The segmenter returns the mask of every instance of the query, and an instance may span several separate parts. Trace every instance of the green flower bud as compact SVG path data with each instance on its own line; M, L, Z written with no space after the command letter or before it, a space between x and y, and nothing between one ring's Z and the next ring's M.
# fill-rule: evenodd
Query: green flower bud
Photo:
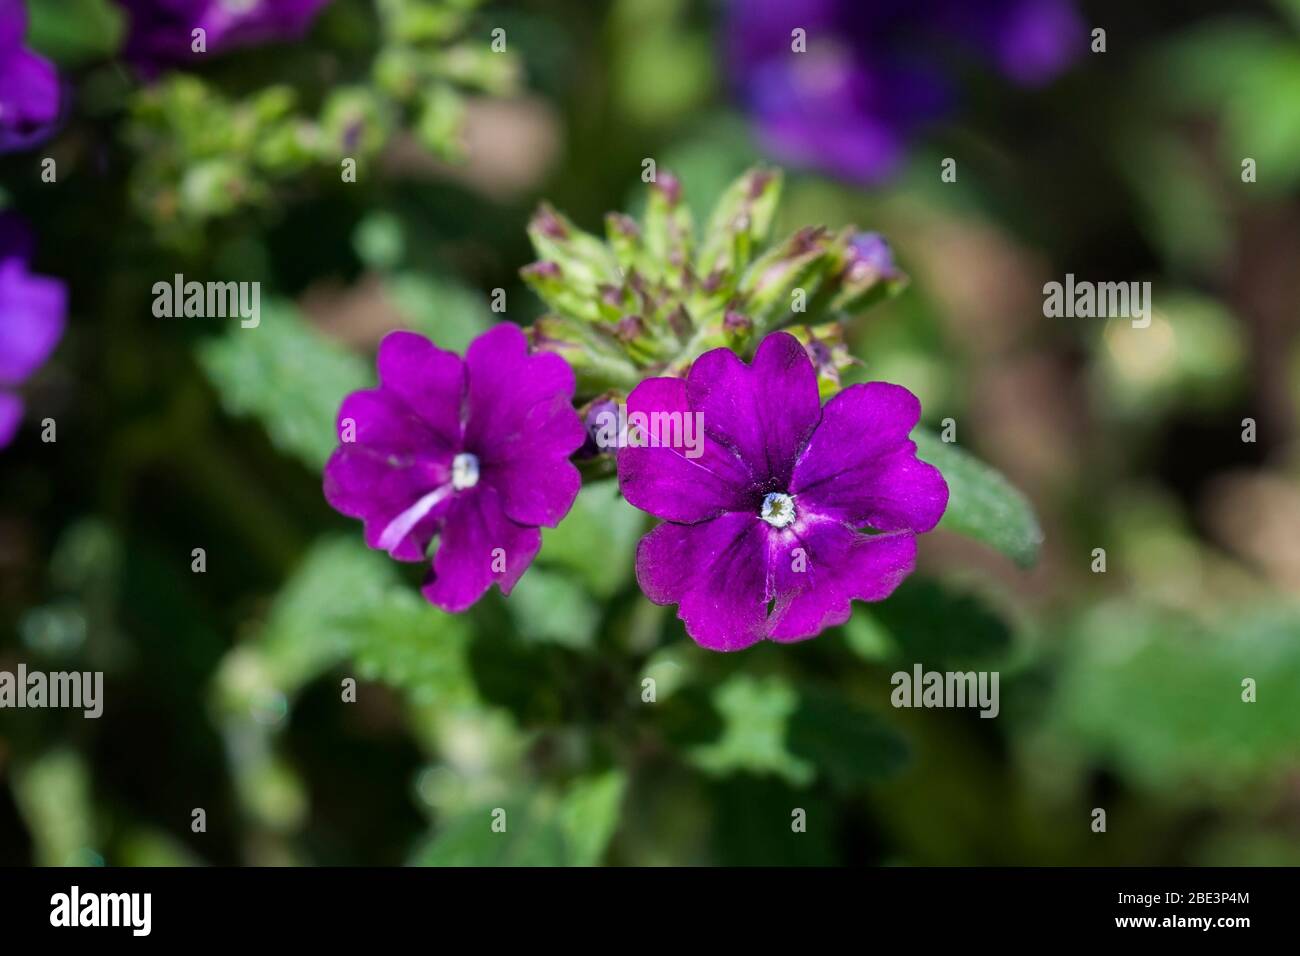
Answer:
M722 270L738 271L748 264L755 250L767 242L781 193L782 175L780 171L760 168L748 171L728 187L712 211L697 261L698 270L707 273Z
M740 282L739 291L760 334L801 319L808 313L810 302L831 265L827 253L832 241L824 227L805 227L794 234L781 245L763 255L752 264Z
M367 87L344 87L331 92L324 104L320 123L323 147L333 157L364 157L376 154L389 138L392 123L382 100Z
M844 339L844 328L840 323L832 322L814 328L800 325L790 326L784 330L796 337L805 347L817 372L820 396L825 401L841 390L842 386L841 374L850 367L862 364L850 354Z
M692 254L693 240L693 221L689 208L683 200L680 182L671 172L661 171L650 187L644 222L644 240L649 259L645 267L646 276L664 282L668 287L679 291L684 288Z
M528 234L540 258L559 264L567 283L594 296L602 284L613 285L621 284L622 277L616 257L606 245L594 236L577 227L547 204L543 204L534 215L528 226Z
M818 327L817 344L826 337L819 329L848 309L856 311L875 295L900 287L905 278L867 237L850 227L833 236L825 227L807 227L765 250L782 184L779 170L752 169L726 190L713 211L697 254L691 216L677 178L662 170L651 187L642 223L615 212L605 218L606 242L581 230L548 205L542 205L529 224L528 233L541 261L523 269L522 276L552 310L538 322L544 339L579 367L579 393L586 398L652 375L682 375L701 353L721 345L747 356L766 332L793 324ZM830 388L845 351L830 348L823 375Z
M534 348L561 355L574 370L579 394L590 395L612 388L632 389L642 376L638 369L628 358L608 326L595 326L564 316L549 314L537 319L528 331Z

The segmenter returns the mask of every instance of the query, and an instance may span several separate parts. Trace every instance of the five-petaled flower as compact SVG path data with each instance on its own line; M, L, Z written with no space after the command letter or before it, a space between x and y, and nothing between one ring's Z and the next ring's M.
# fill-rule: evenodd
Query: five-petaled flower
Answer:
M766 638L785 643L811 637L849 618L851 599L874 601L887 597L915 565L916 535L934 528L947 506L948 488L938 469L916 458L916 446L908 437L920 416L919 400L903 387L881 382L849 386L821 407L815 370L802 345L790 334L776 333L763 340L750 366L726 348L707 352L694 362L686 378L649 378L628 396L629 413L702 413L705 433L704 454L692 460L679 448L626 446L618 454L619 481L626 500L665 521L639 542L636 571L643 592L657 604L677 604L689 635L702 647L734 651Z
M32 244L29 231L11 214L0 214L0 448L6 447L14 437L23 413L23 403L16 390L45 363L63 334L67 301L66 287L59 280L29 273L28 266Z
M568 458L582 445L586 432L573 406L574 374L563 358L552 354L531 354L524 334L515 325L500 324L476 338L463 360L414 333L401 331L385 336L378 353L379 388L352 393L342 402L337 421L341 443L324 469L324 494L331 505L344 514L364 520L366 543L404 561L423 561L434 538L439 542L423 592L429 601L450 612L466 610L495 582L507 595L541 548L540 526L554 526L568 512L580 488L580 475Z
M60 90L57 72L50 62L23 46L27 27L27 12L23 0L0 0L0 153L24 149L35 145L47 137L57 124L60 108Z

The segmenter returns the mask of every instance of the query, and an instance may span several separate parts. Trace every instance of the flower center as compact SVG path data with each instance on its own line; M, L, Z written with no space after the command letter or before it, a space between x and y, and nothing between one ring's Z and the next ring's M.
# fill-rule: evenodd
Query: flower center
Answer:
M479 481L479 460L474 454L462 452L456 455L452 463L452 487L458 491L474 487Z
M774 492L766 495L761 505L760 517L775 528L783 528L794 522L796 515L793 497L787 494Z

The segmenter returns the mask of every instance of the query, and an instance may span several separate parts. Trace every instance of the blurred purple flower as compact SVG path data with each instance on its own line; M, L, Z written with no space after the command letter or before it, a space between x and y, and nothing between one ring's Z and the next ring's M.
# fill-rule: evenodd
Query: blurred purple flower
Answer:
M24 149L34 146L49 136L59 117L60 93L57 72L50 62L23 46L27 28L27 13L23 0L0 0L0 153Z
M324 494L335 510L364 521L366 543L404 561L423 561L434 537L440 540L423 592L427 599L447 611L461 612L478 600L495 581L507 595L541 548L540 526L555 526L569 510L580 487L580 475L568 458L584 443L585 429L571 402L575 384L573 372L560 356L530 353L524 334L515 325L501 324L481 335L469 346L464 360L412 332L392 332L382 340L378 355L379 388L352 393L342 403L337 422L341 442L324 469Z
M30 274L27 266L32 247L30 234L17 218L9 214L0 214L0 448L4 448L12 441L22 416L23 404L16 390L45 363L63 334L66 310L66 289L63 283L55 279Z
M916 458L916 445L907 437L921 415L918 400L903 387L880 382L849 386L821 407L816 374L803 346L787 332L766 337L748 366L727 349L714 349L695 361L686 379L648 378L628 396L628 421L638 413L700 414L706 440L694 459L681 448L625 446L618 453L619 484L627 501L665 521L642 539L637 552L637 577L643 591L656 604L677 604L689 635L703 647L724 651L744 648L764 638L785 642L808 638L849 619L851 599L874 601L887 597L914 566L917 534L934 528L947 506L948 488L938 469Z
M196 55L192 48L194 29L204 29L206 53L216 53L238 47L300 38L320 11L330 0L118 0L129 13L130 31L125 52L127 59L148 70L193 59Z
M859 279L864 272L887 280L897 278L903 275L895 263L891 246L882 234L875 232L860 232L853 236L849 243L848 254L848 269L852 278Z
M952 63L962 57L990 64L1014 82L1030 86L1049 81L1085 50L1085 26L1070 0L734 0L729 7L729 58L734 82L766 148L783 161L819 169L848 180L871 183L888 175L900 163L909 140L922 127L950 113L956 100ZM792 51L794 30L803 29L807 52Z

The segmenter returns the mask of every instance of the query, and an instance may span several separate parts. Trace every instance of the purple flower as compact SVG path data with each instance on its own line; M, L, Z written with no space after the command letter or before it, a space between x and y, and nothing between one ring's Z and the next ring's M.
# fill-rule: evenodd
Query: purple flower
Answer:
M938 469L919 460L909 434L921 415L918 400L905 388L885 383L850 385L821 408L815 369L799 341L785 332L765 337L750 366L725 349L712 350L695 361L686 379L648 378L628 396L628 423L642 412L653 435L656 413L700 413L705 439L700 454L671 447L623 447L617 459L623 496L635 506L665 520L638 544L637 577L644 593L657 604L677 604L688 633L699 645L716 650L737 650L765 638L785 642L808 638L849 618L851 600L883 600L915 566L916 534L933 529L947 506L948 488ZM660 432L673 419L660 417Z
M603 424L612 416L616 419L619 413L618 403L614 399L606 397L594 401L589 405L583 418L585 433L584 443L574 457L579 460L589 460L598 456L607 451L599 440Z
M23 404L16 390L44 364L63 335L66 309L66 288L59 280L31 274L26 267L31 253L30 233L11 215L0 215L0 448L4 448L12 441L22 416Z
M26 48L23 43L27 27L27 14L23 0L0 0L0 153L26 149L44 140L52 131L59 117L60 94L57 72L50 62Z
M818 168L851 181L874 182L886 176L900 163L908 141L923 127L947 115L955 105L957 84L951 64L959 56L990 64L1014 82L1034 86L1052 78L1085 49L1085 29L1070 0L732 0L728 27L730 71L766 149L786 162ZM802 28L807 50L794 52L792 32Z
M580 476L568 457L582 445L586 432L571 403L576 381L565 360L553 354L530 354L524 334L515 325L501 324L479 336L469 347L464 360L412 332L392 332L382 340L377 359L380 387L351 394L342 403L337 422L341 442L324 469L324 494L335 510L364 521L366 542L402 561L423 561L434 537L439 543L423 592L429 601L450 612L461 612L480 598L494 581L507 595L541 548L540 525L555 526L570 508L580 487Z
M848 268L851 278L859 279L867 275L872 275L887 279L894 279L903 275L894 262L892 250L886 238L878 232L860 232L853 236L849 243L848 252Z
M130 15L130 31L125 52L128 59L149 70L161 65L183 62L193 58L193 30L204 29L206 53L215 53L238 47L299 38L304 34L319 11L330 0L118 0Z

